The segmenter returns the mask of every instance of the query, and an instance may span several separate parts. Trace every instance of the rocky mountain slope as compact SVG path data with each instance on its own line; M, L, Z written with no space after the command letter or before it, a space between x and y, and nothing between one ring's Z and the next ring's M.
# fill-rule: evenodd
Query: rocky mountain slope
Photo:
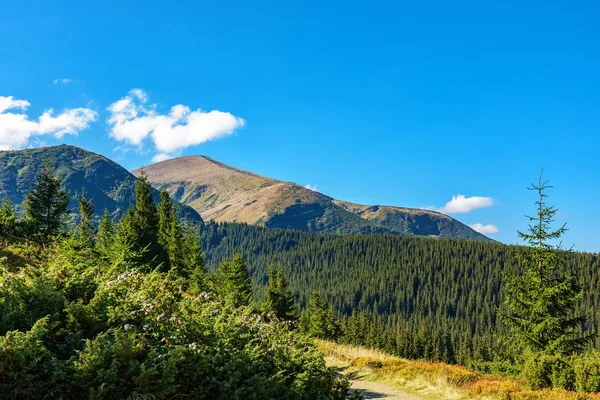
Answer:
M143 168L154 187L159 188L165 186L174 199L197 210L204 220L239 222L278 228L289 228L306 231L356 234L367 233L387 233L417 235L445 238L459 238L485 240L489 239L462 223L444 214L434 211L388 206L373 206L361 205L338 200L291 182L284 182L232 167L205 156L186 156L157 163ZM143 169L137 169L131 173L138 176Z

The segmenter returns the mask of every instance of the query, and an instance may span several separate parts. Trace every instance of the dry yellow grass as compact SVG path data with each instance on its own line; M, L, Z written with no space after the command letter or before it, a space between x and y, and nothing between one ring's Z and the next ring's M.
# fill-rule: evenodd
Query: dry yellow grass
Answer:
M527 389L523 383L518 380L500 377L482 375L476 372L460 366L450 365L440 362L428 362L407 360L392 356L381 351L354 346L349 346L318 340L318 344L323 353L328 364L340 368L345 373L360 379L382 382L393 387L415 394L427 399L452 400L474 399L479 400L600 400L600 394L581 394L557 389L532 391Z

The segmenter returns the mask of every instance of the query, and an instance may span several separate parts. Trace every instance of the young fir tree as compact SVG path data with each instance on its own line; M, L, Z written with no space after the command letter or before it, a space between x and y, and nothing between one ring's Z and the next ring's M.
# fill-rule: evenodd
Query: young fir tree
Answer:
M160 194L161 201L158 205L157 210L159 219L158 236L159 243L160 243L167 255L165 269L172 269L182 276L187 277L183 261L183 237L180 224L168 192L164 187Z
M568 355L582 350L593 337L592 333L585 335L579 333L586 320L586 316L577 314L576 310L583 297L583 289L576 283L575 278L564 270L566 253L561 250L561 245L552 244L566 232L566 225L553 230L552 225L557 209L546 203L546 190L552 187L540 176L538 184L533 184L530 188L538 193L536 216L528 217L530 224L527 232L517 234L529 245L518 254L525 269L523 274L509 278L504 287L506 309L501 312L502 321L506 324L512 334L513 343L537 353L557 355Z
M232 260L226 260L219 265L219 283L220 291L228 303L234 307L238 307L251 304L252 300L251 281L246 264L240 255L236 255Z
M277 268L271 267L269 270L268 285L266 289L266 298L269 309L280 319L290 321L295 321L297 318L293 295L288 288L288 284L284 277L282 267L280 266Z
M327 307L325 302L317 292L313 292L310 297L307 308L304 313L303 317L304 321L300 324L306 332L312 336L325 339L335 339L339 334L339 327L332 309Z
M36 236L42 240L46 240L53 236L59 234L62 228L65 215L66 217L69 201L67 193L61 189L61 181L55 174L49 161L47 161L37 179L37 184L28 194L25 200L25 221L29 230Z
M143 170L141 175L136 182L135 198L136 202L131 217L131 238L134 248L141 249L145 249L142 261L155 266L167 261L166 249L160 244L158 239L159 217L152 193L152 188Z
M85 188L82 188L81 196L79 200L79 204L78 208L79 214L79 222L76 230L79 237L82 241L86 243L91 244L95 233L95 227L93 222L93 218L94 214L92 200L86 198L86 192Z
M206 278L207 272L205 264L204 254L200 242L199 230L196 226L190 225L184 225L183 230L182 247L183 270L182 275L188 277L189 289L192 293L197 293L206 289Z
M17 217L16 214L16 210L14 204L6 194L2 201L0 208L0 235L11 235L14 231L16 227L16 221Z
M114 240L115 231L115 227L112 218L108 209L104 209L103 216L99 223L96 238L96 248L103 256L107 256L112 245Z

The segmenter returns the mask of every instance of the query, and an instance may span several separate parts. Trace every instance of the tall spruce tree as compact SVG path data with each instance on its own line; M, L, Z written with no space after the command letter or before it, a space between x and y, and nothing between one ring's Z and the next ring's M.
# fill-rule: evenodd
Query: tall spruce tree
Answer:
M152 193L152 189L145 173L142 171L141 176L137 179L136 184L135 196L136 202L131 216L132 220L131 223L132 233L131 237L134 248L141 249L145 249L143 256L143 261L152 265L157 265L167 262L168 257L164 248L158 240L159 218L157 210Z
M165 187L160 194L161 201L158 205L157 210L159 219L158 236L159 242L166 254L165 265L166 269L172 269L182 276L188 277L184 270L183 249L183 237L181 227L172 202Z
M87 200L86 196L86 192L85 188L82 188L81 195L78 208L79 214L79 221L77 227L77 233L80 239L85 242L89 244L92 242L95 232L95 228L93 220L94 214L92 199Z
M504 287L506 298L505 302L506 308L501 313L502 319L509 329L516 344L537 353L557 355L568 355L581 350L594 338L592 334L580 334L582 326L586 321L586 315L577 314L576 310L583 297L583 289L577 284L575 279L565 268L566 252L561 249L561 244L554 244L567 230L565 224L556 229L551 227L558 209L546 203L547 191L550 187L541 174L538 183L532 185L529 189L537 192L538 198L536 202L537 211L535 216L528 217L530 224L527 232L518 232L519 236L529 245L517 255L525 269L524 274L508 278Z
M17 220L15 205L7 195L5 195L2 201L0 208L0 235L10 235L14 232L16 225L16 218Z
M69 201L68 195L61 187L61 181L55 174L50 161L46 161L44 166L41 172L38 176L36 186L28 193L24 203L25 209L25 221L29 230L31 231L33 235L43 240L47 240L51 237L60 233L63 226L63 221L67 213Z
M197 226L189 224L183 226L182 247L183 270L181 275L188 278L189 284L189 288L194 294L206 289L206 282L207 270L206 270L204 254L201 246L199 230Z
M278 318L289 321L293 321L297 319L296 308L294 302L294 297L288 287L288 284L283 274L283 270L281 266L275 267L271 266L269 270L268 285L266 289L266 295L268 307Z

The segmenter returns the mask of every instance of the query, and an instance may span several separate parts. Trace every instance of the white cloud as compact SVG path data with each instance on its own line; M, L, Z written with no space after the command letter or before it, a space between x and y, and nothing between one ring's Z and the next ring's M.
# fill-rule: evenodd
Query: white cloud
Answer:
M58 79L54 79L53 82L55 84L69 84L73 82L73 80L69 78L56 78Z
M479 223L475 223L470 225L471 228L478 232L487 235L491 235L496 234L500 231L499 230L495 225L489 224L484 225L484 224Z
M456 214L467 213L473 210L480 208L488 207L494 205L495 203L494 199L490 197L482 197L480 196L466 197L460 194L455 196L441 208L438 211L445 213L452 213Z
M316 184L314 185L307 184L305 187L306 188L313 191L317 191L318 189Z
M171 157L175 153L189 146L196 145L231 134L237 129L246 125L244 120L229 113L216 110L210 111L197 110L193 111L188 107L180 104L173 106L168 113L162 114L156 111L156 105L146 105L148 98L147 94L141 89L132 89L127 96L115 102L108 107L110 114L108 121L110 129L109 135L117 140L140 147L149 137L158 153L157 158Z
M155 163L156 163L167 160L174 158L171 155L163 153L158 153L152 158L152 162Z
M89 108L81 108L67 109L55 116L53 109L46 109L37 121L31 120L25 111L31 104L25 100L17 100L10 96L0 96L0 150L9 150L21 148L27 146L30 140L37 136L50 135L56 138L61 138L65 135L77 135L79 132L88 128L90 123L94 121L97 117L97 113Z

